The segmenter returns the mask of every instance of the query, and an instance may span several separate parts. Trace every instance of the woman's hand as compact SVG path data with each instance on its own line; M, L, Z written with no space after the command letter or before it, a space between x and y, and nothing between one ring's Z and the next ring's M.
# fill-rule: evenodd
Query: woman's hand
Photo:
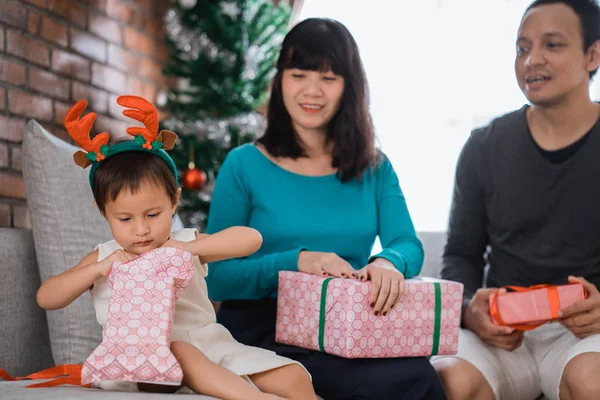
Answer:
M357 277L357 273L349 263L334 253L304 251L300 251L298 258L298 271L320 276L333 276L345 278Z
M381 314L386 315L402 296L404 289L404 275L398 271L392 263L387 260L380 258L376 258L373 262L362 268L358 273L359 279L363 282L370 280L372 281L369 303L373 309L375 315Z

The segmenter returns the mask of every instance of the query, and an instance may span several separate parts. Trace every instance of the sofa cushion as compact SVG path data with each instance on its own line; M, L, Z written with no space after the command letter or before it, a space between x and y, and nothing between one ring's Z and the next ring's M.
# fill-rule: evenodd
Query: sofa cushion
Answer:
M77 148L53 136L32 119L26 126L23 141L23 171L40 277L43 281L74 266L98 244L111 240L111 233L108 225L95 206L88 181L88 170L84 170L73 163L73 154ZM90 296L85 294L63 309L47 312L50 342L54 360L57 364L72 363L83 363L87 357L101 341L101 328L96 320Z
M23 376L52 366L53 362L49 342L46 318L43 311L37 304L35 299L36 291L40 284L40 279L36 261L32 235L30 230L4 228L0 230L0 300L0 322L0 366L15 376Z

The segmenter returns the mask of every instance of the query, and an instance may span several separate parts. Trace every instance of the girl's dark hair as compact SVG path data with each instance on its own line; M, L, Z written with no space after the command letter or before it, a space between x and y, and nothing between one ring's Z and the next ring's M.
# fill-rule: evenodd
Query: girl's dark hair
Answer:
M173 204L177 202L177 184L172 172L165 162L157 156L147 152L139 151L129 151L112 156L102 161L98 167L95 174L92 191L97 206L104 216L107 202L115 200L119 194L128 189L133 193L137 192L143 183L151 182L164 187Z
M600 39L600 7L596 0L535 0L529 5L524 14L524 15L532 9L540 6L554 4L563 4L571 8L577 15L580 21L583 39L583 49L586 53L594 43ZM589 73L590 79L596 74L597 69Z
M361 177L366 168L374 164L376 158L374 129L369 109L369 96L366 76L360 57L357 44L348 29L340 22L328 19L312 18L298 23L285 37L276 67L277 72L273 80L268 108L267 127L264 135L257 140L273 157L287 157L295 159L307 156L300 139L295 131L289 114L284 104L282 92L282 75L284 70L295 68L316 71L330 71L344 78L344 89L339 109L331 121L328 130L328 139L333 145L333 157L332 166L338 169L338 175L342 182Z

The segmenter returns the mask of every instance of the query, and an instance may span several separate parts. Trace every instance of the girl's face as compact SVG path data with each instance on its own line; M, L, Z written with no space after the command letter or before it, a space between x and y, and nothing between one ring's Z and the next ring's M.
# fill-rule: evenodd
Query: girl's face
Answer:
M110 226L114 238L118 244L128 252L138 255L162 246L169 238L172 226L172 219L178 203L173 204L165 189L153 182L142 182L137 192L133 193L129 190L122 191L114 201L107 202L105 209L105 216ZM180 191L177 195L178 200Z
M295 69L284 69L282 76L282 93L285 106L291 118L293 126L298 133L313 131L322 134L326 134L329 123L335 115L339 108L344 90L344 78L329 71L324 72L318 71Z

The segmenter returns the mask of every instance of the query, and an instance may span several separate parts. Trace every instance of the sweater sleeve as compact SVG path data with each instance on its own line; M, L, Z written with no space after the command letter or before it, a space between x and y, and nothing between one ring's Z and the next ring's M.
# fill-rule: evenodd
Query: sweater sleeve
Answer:
M384 155L383 160L376 173L378 173L377 200L379 236L383 251L370 257L369 262L376 258L383 258L391 262L407 279L419 275L424 259L424 253L422 245L416 234L397 176L389 160Z
M463 311L475 292L482 286L485 262L484 257L488 241L486 233L486 218L484 196L484 189L478 173L484 167L476 161L481 157L474 133L469 139L461 152L457 164L452 204L450 213L447 243L443 254L441 276L444 279L460 282L464 284L464 290Z
M298 254L303 249L299 248L260 256L252 256L221 261L209 264L207 282L209 297L214 301L220 301L238 299L259 299L267 297L277 291L278 281L278 271L283 270L297 271ZM218 175L212 197L208 220L207 233L211 234L233 226L249 226L251 207L251 190L244 178L243 167L243 154L234 150L228 156L222 165Z

